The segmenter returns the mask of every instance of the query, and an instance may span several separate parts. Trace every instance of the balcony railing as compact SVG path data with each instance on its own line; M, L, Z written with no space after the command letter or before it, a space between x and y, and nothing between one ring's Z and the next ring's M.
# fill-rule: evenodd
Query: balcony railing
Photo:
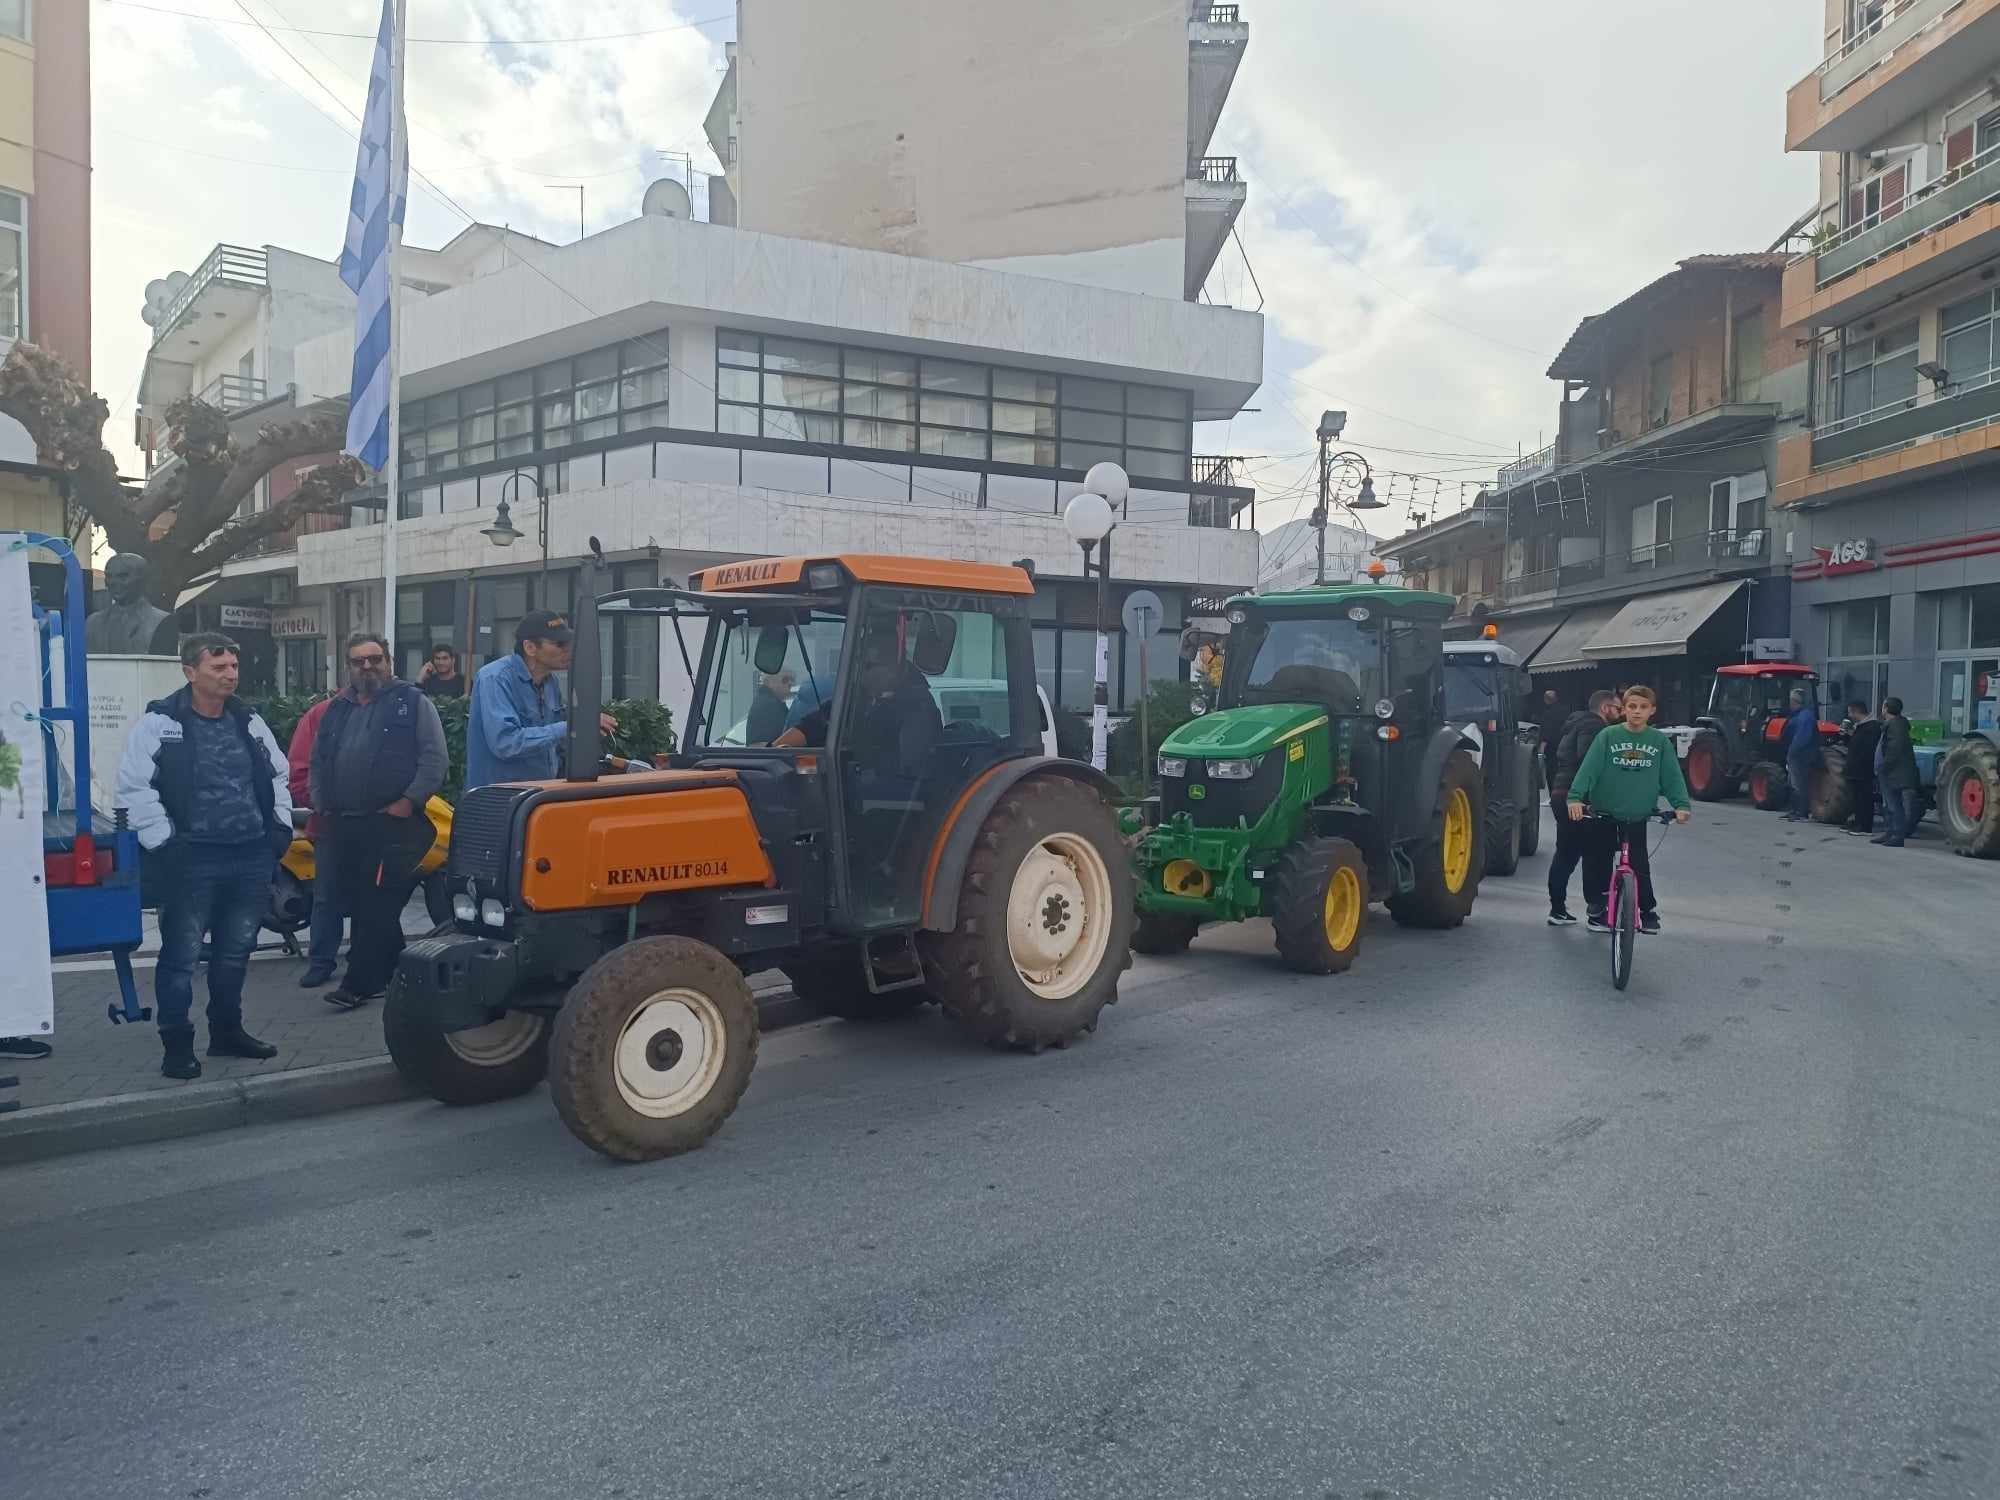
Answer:
M1205 183L1221 185L1234 184L1241 181L1238 172L1238 158L1234 156L1211 156L1200 159L1191 175L1196 179Z
M1211 4L1208 9L1206 19L1210 25L1232 25L1240 23L1240 6L1236 4Z
M1666 540L1632 550L1617 559L1620 572L1674 571L1761 562L1769 552L1769 534L1766 528L1723 528L1686 537Z
M1605 570L1605 560L1600 556L1560 566L1558 573L1558 589L1567 589L1599 581L1603 578Z
M2000 198L2000 147L1996 145L1885 209L1846 228L1818 249L1815 270L1815 287L1823 287L1942 228L1987 203Z
M168 305L156 325L154 343L159 343L180 325L196 301L209 286L220 282L260 289L267 285L267 264L264 250L221 244L214 249Z
M1552 472L1557 465L1560 443L1551 443L1541 449L1500 468L1497 481L1499 489L1503 492Z
M1504 579L1501 588L1502 598L1510 602L1552 593L1558 588L1560 569L1548 569Z
M1888 0L1879 15L1830 53L1818 69L1821 102L1828 101L1878 66L1909 41L1926 32L1958 7L1959 0ZM1921 10L1929 10L1929 16L1912 14Z
M1812 455L1815 469L1894 451L1984 425L2000 416L2000 368L1950 384L1944 398L1921 402L1914 397L1815 430Z
M268 399L268 386L265 379L235 374L224 374L209 382L193 399L226 413L260 404Z

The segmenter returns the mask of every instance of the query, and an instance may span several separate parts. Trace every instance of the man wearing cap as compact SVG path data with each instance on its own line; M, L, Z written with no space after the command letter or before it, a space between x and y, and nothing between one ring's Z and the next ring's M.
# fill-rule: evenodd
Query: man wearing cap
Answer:
M564 614L537 610L524 617L517 628L515 653L486 664L474 676L467 732L465 789L498 783L553 779L560 774L559 756L567 735L565 705L553 675L570 668L575 633ZM604 733L616 732L617 724L610 714L599 714Z

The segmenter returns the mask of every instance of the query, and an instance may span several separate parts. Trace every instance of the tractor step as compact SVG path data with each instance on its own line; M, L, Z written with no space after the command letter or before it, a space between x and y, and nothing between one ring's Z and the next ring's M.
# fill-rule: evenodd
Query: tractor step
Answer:
M865 980L871 994L882 994L921 987L925 981L920 957L917 950L913 933L905 932L864 940L860 946ZM892 974L907 974L908 977L885 977L878 972L878 963L890 969ZM877 944L890 944L890 951L877 954Z

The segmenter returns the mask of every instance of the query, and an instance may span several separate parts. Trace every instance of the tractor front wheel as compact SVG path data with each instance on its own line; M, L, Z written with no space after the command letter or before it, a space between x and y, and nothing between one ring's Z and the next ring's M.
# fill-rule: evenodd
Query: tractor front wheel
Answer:
M1136 897L1128 858L1112 807L1096 789L1066 777L1045 774L1030 777L1007 792L988 815L963 874L955 930L926 936L924 959L931 990L946 1013L987 1045L1039 1050L1095 1028L1101 1009L1116 999L1118 977L1130 963Z
M1131 945L1134 952L1151 956L1170 956L1185 952L1198 931L1198 919L1175 913L1161 913L1141 911L1137 917Z
M1762 762L1753 766L1748 773L1748 790L1750 798L1758 809L1766 811L1784 811L1790 806L1790 791L1788 775L1784 766L1774 762Z
M2000 749L1985 739L1969 738L1956 745L1945 757L1938 771L1937 812L1951 846L1958 852L1980 858L2000 858Z
M1846 779L1847 749L1845 745L1827 745L1822 752L1822 767L1812 773L1810 785L1810 811L1814 820L1823 824L1837 825L1845 823L1852 814L1851 789Z
M1368 903L1370 879L1362 851L1347 839L1314 836L1290 847L1275 864L1265 886L1265 905L1272 918L1278 953L1287 966L1302 973L1335 974L1349 969L1358 951Z
M547 1074L551 1027L544 1013L510 1009L484 1026L445 1033L410 1003L400 975L392 978L383 1004L383 1034L387 1052L404 1078L439 1102L456 1106L484 1104L518 1096L535 1087Z
M1736 785L1729 775L1726 745L1721 736L1711 731L1703 731L1694 737L1684 763L1684 775L1691 796L1696 800L1715 801L1726 799L1734 794Z
M1437 802L1428 836L1411 852L1416 876L1412 890L1391 896L1386 905L1398 925L1423 928L1448 928L1460 925L1473 907L1483 866L1483 787L1477 762L1465 751L1455 751L1448 757L1439 781Z
M592 964L572 989L557 1018L551 1050L550 1088L558 1113L573 1134L595 1150L621 1161L645 1161L678 1154L702 1145L734 1111L754 1069L759 1037L755 1005L748 983L732 961L708 944L684 937L653 937L622 945Z

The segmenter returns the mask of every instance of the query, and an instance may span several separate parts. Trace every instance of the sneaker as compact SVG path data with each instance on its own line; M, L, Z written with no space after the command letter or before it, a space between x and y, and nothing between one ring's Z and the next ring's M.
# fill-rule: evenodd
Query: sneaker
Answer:
M371 997L359 994L342 985L325 993L322 997L327 1003L343 1010L353 1010L363 1007Z
M0 1037L0 1058L41 1060L51 1056L53 1050L50 1044L32 1037Z
M1651 935L1657 935L1662 931L1660 916L1656 913L1642 913L1639 922L1639 930L1642 934Z
M1848 836L1859 837L1869 837L1871 836L1868 830L1853 828L1844 829Z
M316 989L326 984L332 979L334 972L334 965L330 963L326 964L310 963L297 982L299 987L306 989Z
M1554 927L1563 927L1576 925L1578 919L1565 908L1561 907L1556 907L1551 909L1547 919L1547 925Z
M1591 910L1588 915L1587 926L1588 930L1595 932L1608 933L1611 929L1606 918L1606 912L1599 910Z

